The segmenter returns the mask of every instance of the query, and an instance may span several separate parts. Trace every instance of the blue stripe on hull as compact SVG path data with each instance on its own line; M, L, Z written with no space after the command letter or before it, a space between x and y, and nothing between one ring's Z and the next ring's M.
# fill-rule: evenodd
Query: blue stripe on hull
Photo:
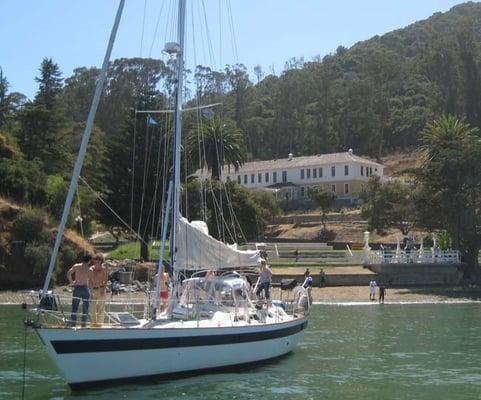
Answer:
M268 340L289 336L304 330L307 325L307 320L302 323L294 326L267 331L214 335L153 338L121 339L79 340L55 340L51 342L52 345L57 354L89 353L94 352L112 352L138 350L145 350L186 347L209 346L244 343Z

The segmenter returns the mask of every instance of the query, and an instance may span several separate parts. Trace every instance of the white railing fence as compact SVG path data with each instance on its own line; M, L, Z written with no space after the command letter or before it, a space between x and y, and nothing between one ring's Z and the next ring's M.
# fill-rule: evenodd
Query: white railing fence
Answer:
M459 251L455 250L437 250L433 251L419 250L413 250L409 251L403 250L380 250L378 251L370 251L368 260L370 264L385 264L408 263L439 264L453 264L460 263Z

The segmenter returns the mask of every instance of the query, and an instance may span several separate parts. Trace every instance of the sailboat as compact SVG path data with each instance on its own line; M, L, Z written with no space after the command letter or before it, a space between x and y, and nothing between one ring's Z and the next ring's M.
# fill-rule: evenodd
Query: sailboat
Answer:
M128 312L109 313L109 323L74 328L58 309L54 296L48 290L58 251L76 187L108 66L110 56L125 0L121 0L119 5L100 76L97 85L71 181L41 296L41 306L34 309L37 319L32 325L50 357L70 387L74 389L116 381L155 376L177 376L181 374L241 366L279 357L290 352L299 340L307 325L308 299L302 287L297 287L297 295L289 302L266 301L259 303L253 296L248 279L242 271L259 265L260 254L258 250L239 250L210 236L205 223L197 221L190 222L180 214L180 167L182 128L182 104L184 29L186 0L179 0L177 42L166 44L166 51L176 59L177 93L176 98L173 178L170 182L166 202L154 301L141 319ZM172 284L168 305L161 313L159 305L160 279L164 272L162 255L169 230L171 247Z

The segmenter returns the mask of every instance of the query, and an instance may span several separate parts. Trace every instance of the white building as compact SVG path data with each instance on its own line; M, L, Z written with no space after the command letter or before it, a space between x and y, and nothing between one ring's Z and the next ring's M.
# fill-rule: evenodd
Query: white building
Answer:
M347 152L310 156L294 157L290 156L285 159L278 159L263 161L246 162L237 171L232 168L224 167L221 180L232 180L250 189L266 189L274 191L277 196L291 200L303 199L306 195L308 187L317 186L322 186L327 190L334 192L339 199L345 199L348 203L356 199L356 194L367 181L371 175L377 175L383 178L384 166L369 159L354 155L351 149Z

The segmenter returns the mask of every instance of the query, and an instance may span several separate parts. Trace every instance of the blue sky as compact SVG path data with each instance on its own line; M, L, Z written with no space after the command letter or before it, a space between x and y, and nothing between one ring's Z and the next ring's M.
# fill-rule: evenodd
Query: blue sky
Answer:
M303 57L307 60L333 52L340 45L348 47L359 41L397 29L426 18L438 11L443 12L462 2L458 0L231 0L187 0L189 16L187 38L188 48L187 55L192 67L194 58L199 63L218 69L222 65L240 62L245 64L254 80L253 67L260 64L265 72L282 72L286 60L292 57ZM100 66L118 4L118 0L0 0L0 66L11 85L10 91L19 91L32 98L38 88L34 80L43 57L52 57L66 77L78 66ZM164 42L173 38L172 16L175 0L127 0L112 58L122 57L147 56L165 58L161 52ZM211 41L207 40L202 3L204 3ZM153 34L160 14L157 36ZM228 22L231 14L233 23ZM146 10L144 23L144 5Z

